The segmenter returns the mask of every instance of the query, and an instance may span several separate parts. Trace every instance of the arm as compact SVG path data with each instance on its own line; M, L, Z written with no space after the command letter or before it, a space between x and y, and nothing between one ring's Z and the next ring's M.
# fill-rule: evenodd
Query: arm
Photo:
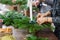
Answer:
M54 23L59 24L60 24L60 17L41 17L37 19L37 23L40 24L42 24L46 22L52 23L56 24Z
M52 22L55 23L60 24L60 17L48 17L48 22Z
M45 13L38 13L37 18L44 17L45 17L51 14L51 12L49 11Z
M60 17L48 17L46 18L45 18L47 22L51 23L55 23L60 24Z
M42 18L38 18L37 21L38 24L42 24L47 22L50 23L55 23L53 24L57 23L55 24L60 24L60 17L40 17Z

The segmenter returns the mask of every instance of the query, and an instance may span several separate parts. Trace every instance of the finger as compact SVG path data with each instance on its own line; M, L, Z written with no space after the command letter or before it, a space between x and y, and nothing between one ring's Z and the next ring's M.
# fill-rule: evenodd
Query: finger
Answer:
M41 26L43 23L40 23Z
M41 25L40 21L38 24Z
M37 18L41 17L41 16L40 12L37 16Z
M37 21L38 24L40 24L40 21Z
M39 19L36 21L39 25L40 24L40 20Z
M40 25L44 23L43 21L39 19L38 24L39 22L39 26ZM41 19L42 19L42 18L41 17Z

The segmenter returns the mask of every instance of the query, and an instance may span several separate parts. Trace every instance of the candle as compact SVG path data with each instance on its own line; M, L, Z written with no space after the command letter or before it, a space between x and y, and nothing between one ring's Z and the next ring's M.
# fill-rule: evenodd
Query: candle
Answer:
M30 0L30 20L32 21L33 20L32 13L32 0Z

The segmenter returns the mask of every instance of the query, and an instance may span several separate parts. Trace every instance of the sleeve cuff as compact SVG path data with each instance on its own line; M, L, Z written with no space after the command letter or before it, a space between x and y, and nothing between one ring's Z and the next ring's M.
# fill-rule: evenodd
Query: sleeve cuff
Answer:
M60 17L52 17L53 24L54 23L60 24Z
M52 22L55 23L56 23L56 17L52 17Z

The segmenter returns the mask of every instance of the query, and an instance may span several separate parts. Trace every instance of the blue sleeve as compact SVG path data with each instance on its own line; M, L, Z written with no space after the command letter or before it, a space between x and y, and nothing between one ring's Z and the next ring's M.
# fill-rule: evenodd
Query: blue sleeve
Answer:
M53 23L60 24L60 17L52 17L52 19Z
M49 5L53 5L53 0L45 0L45 3Z
M50 10L53 23L55 24L59 24L60 26L60 16L57 15L60 15L59 13L55 14L55 16L53 17L54 14L53 13L52 14L53 10Z

